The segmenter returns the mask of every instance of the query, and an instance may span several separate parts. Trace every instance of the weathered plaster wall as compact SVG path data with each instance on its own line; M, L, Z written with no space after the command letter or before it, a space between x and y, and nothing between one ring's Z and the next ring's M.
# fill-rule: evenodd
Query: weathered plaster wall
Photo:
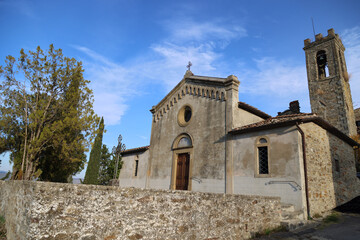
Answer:
M233 128L235 128L258 122L263 121L264 119L256 115L242 109L239 108L235 110L235 112Z
M350 200L360 194L360 184L356 176L354 151L352 147L317 125L313 123L308 123L300 125L305 134L306 147L307 167L308 184L310 211L311 215L329 210ZM335 158L339 158L340 171L338 173L335 169Z
M304 182L302 178L303 174L301 170L302 168L302 157L300 136L296 128L295 126L290 127L284 127L270 130L266 130L250 133L235 135L233 140L234 148L234 193L240 194L244 194L268 196L280 196L283 203L293 204L296 210L303 210L304 195L302 189L304 189ZM257 142L261 137L265 137L268 141L269 176L264 176L258 175L257 163L258 159L257 154ZM279 183L271 184L267 184L271 181L280 181ZM296 184L302 188L300 189Z
M142 152L127 154L122 157L123 164L119 176L119 183L121 187L130 187L145 188L146 186L146 178L147 174L146 174L148 166L149 150L144 151L146 152ZM139 160L138 165L138 169L137 176L134 175L135 171L135 160L137 159Z
M35 239L39 240L59 239L80 240L115 239L247 239L256 232L280 226L280 199L275 197L267 197L232 195L180 191L150 190L87 185L80 185L34 182L10 181L1 183L0 187L1 205L1 212L5 215L9 240L18 239Z
M174 141L180 134L185 133L189 134L193 142L193 153L190 149L190 180L191 178L190 189L194 191L211 192L223 193L225 189L225 141L224 137L225 131L225 107L226 101L210 96L211 90L208 96L202 96L191 94L185 90L183 95L175 94L176 102L166 112L162 113L162 117L152 124L150 155L150 174L148 187L158 189L170 189L173 181L172 177L172 173L177 156L172 149ZM178 124L178 116L179 110L185 105L189 105L192 109L192 117L188 125L183 127ZM195 89L198 89L194 85L188 85L188 90L191 86ZM219 92L224 91L224 89L219 88Z

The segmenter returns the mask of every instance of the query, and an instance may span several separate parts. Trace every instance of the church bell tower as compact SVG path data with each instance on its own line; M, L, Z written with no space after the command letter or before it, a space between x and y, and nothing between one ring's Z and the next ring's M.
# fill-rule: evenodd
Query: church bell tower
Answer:
M322 34L316 34L314 43L309 39L304 40L304 49L306 57L306 62L309 93L312 112L323 118L338 129L346 134L346 135L351 136L356 134L356 129L354 113L348 75L346 65L344 54L345 49L339 36L335 34L334 29L329 29L327 37L323 37Z

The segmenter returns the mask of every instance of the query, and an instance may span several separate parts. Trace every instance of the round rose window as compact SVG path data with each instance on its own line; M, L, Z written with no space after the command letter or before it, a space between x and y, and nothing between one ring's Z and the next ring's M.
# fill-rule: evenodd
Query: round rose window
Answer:
M186 105L180 109L180 110L178 114L178 122L180 126L186 126L190 121L192 117L192 110L190 106Z

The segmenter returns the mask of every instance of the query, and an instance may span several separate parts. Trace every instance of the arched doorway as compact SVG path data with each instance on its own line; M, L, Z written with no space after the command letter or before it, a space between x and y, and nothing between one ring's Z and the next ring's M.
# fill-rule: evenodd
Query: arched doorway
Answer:
M175 140L173 144L173 156L174 162L173 160L172 183L172 189L177 190L191 190L191 168L192 162L191 158L193 151L193 146L191 138L188 134L180 134Z

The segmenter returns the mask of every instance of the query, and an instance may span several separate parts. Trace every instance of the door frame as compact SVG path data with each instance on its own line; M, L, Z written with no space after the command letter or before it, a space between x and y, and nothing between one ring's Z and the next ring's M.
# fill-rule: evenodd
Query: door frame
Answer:
M192 189L192 174L193 156L193 148L182 148L184 149L179 149L173 150L173 158L172 171L171 184L171 188L172 190L176 190L176 179L177 169L178 155L184 153L188 153L189 155L190 160L189 165L189 176L188 187L188 191L191 191Z
M182 133L176 137L172 145L172 150L173 154L172 159L172 166L170 184L170 189L172 190L176 190L176 181L177 167L178 155L184 153L188 153L190 157L189 170L188 192L192 190L192 179L193 159L194 154L193 149L193 139L191 135L187 133ZM191 146L178 148L179 141L184 137L188 137L191 141Z

